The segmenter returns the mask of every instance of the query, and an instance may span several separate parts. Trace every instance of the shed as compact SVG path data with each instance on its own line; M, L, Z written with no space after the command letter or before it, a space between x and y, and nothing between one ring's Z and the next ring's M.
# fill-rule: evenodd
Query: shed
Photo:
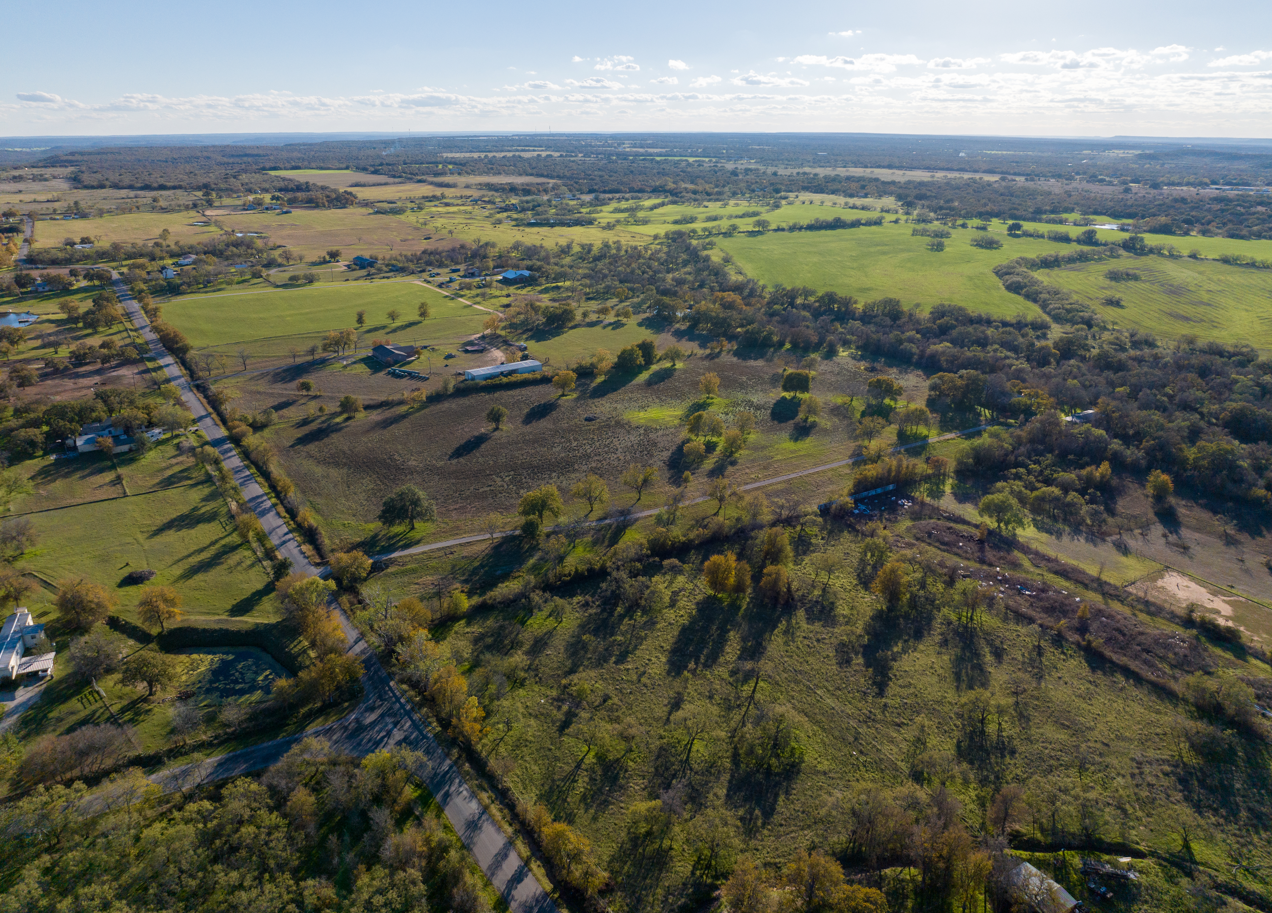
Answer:
M1084 905L1065 890L1062 886L1028 863L1023 863L1006 876L1005 884L1015 904L1024 909L1042 913L1080 913L1085 909Z
M467 370L464 374L464 380L482 381L505 375L534 373L542 370L542 363L536 360L526 360L517 362Z
M414 347L408 346L397 346L390 344L382 344L374 347L371 352L372 357L382 364L389 366L396 366L416 358L416 351Z

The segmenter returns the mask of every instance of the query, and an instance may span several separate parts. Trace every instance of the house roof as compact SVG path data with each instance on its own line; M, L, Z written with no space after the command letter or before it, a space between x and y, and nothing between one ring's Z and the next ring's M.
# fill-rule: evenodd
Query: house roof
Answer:
M510 373L529 373L542 369L542 364L536 360L525 360L517 362L472 369L464 373L471 379L482 379Z
M1007 883L1015 899L1019 902L1027 905L1039 913L1068 913L1076 909L1081 909L1080 903L1059 884L1028 863L1022 863L1007 876Z
M23 657L18 666L16 671L19 675L52 670L56 653L51 652L46 654Z
M414 347L406 347L389 344L382 344L374 347L371 351L372 357L384 363L395 363L411 359L415 357Z
M508 270L501 274L501 278L506 279L531 278L531 273L526 270Z

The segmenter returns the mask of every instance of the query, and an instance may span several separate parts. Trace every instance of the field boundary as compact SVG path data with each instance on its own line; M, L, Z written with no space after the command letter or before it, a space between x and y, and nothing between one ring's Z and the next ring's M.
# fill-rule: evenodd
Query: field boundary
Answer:
M128 492L126 488L124 494L64 505L10 514L10 518L26 516L31 516L84 506L106 503L116 500L138 497L193 487L202 484L204 480L190 482L133 493ZM123 481L120 477L119 482L123 488Z

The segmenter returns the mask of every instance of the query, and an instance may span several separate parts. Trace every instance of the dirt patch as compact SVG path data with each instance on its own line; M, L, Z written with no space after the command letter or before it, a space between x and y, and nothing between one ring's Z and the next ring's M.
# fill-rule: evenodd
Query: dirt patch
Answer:
M1168 571L1153 581L1142 581L1131 586L1129 590L1145 597L1158 599L1183 608L1191 604L1197 604L1214 610L1226 617L1232 617L1233 611L1230 600L1217 596L1195 581L1175 571Z

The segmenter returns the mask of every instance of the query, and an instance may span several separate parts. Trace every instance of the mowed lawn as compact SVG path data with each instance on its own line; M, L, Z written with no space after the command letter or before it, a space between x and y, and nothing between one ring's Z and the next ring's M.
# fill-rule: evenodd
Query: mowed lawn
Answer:
M1018 239L995 233L1005 246L998 250L982 250L969 245L977 231L955 229L943 252L928 251L926 237L911 237L912 224L889 225L832 231L743 235L717 239L718 249L732 255L744 273L768 285L805 286L852 295L864 301L886 297L898 298L906 305L921 304L925 309L939 303L961 304L972 310L1003 317L1042 316L1036 306L1004 290L991 268L1015 257L1052 252L1060 245L1033 239Z
M515 335L510 338L528 343L530 357L542 360L547 359L552 366L562 367L587 360L603 348L615 356L623 348L647 338L659 339L662 331L659 327L644 328L635 320L590 320L563 333L553 334L534 332L527 335Z
M356 326L356 312L365 309L367 322L360 333L359 348L373 338L390 338L411 344L445 344L480 333L488 312L459 302L427 286L411 282L340 284L294 289L180 298L164 304L164 318L180 329L197 349L220 348L231 354L241 345L257 357L286 356L294 345L303 349L313 342L320 342L327 332ZM432 315L422 322L418 317L418 304L427 301ZM388 311L396 309L402 314L396 324L389 324Z
M1192 333L1203 339L1248 343L1260 349L1272 349L1272 271L1226 265L1215 261L1151 257L1123 258L1113 262L1083 264L1039 273L1044 281L1067 288L1092 305L1111 324L1151 332L1168 338ZM1140 281L1114 282L1105 276L1110 269L1127 269L1141 275ZM1121 297L1123 307L1108 307L1098 303L1106 296Z
M158 572L151 585L171 585L182 595L187 620L214 617L241 617L251 621L273 621L279 617L268 578L255 556L236 534L226 503L206 475L202 482L183 487L59 509L31 516L40 544L20 562L20 568L50 582L82 576L106 587L118 598L117 614L136 622L135 604L141 587L120 585L130 571L150 569ZM51 609L54 594L48 586L33 590L28 603L36 615Z

